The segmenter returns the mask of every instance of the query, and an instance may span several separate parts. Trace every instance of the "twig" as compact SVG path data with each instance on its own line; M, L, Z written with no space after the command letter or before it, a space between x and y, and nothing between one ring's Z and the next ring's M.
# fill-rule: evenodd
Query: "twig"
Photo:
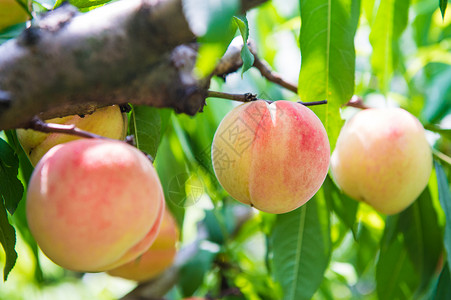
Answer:
M39 117L35 116L31 121L26 129L31 129L42 132L47 133L59 133L73 135L85 138L91 138L108 139L108 138L85 131L78 128L74 125L68 125L52 123L47 123L41 120Z
M280 75L270 69L270 67L268 66L261 60L258 57L254 52L254 64L253 66L259 70L262 76L266 78L266 79L279 85L297 94L298 88L294 85L283 80Z
M214 91L208 91L207 97L213 97L226 99L243 102L249 102L257 100L257 98L256 94L249 93L241 94L232 94Z
M305 106L313 106L318 105L327 104L327 100L323 100L319 101L307 102L300 102L302 101L296 102L302 104Z
M343 105L345 106L358 108L363 109L368 109L369 107L364 104L362 98L356 95L353 95L351 99L345 104Z

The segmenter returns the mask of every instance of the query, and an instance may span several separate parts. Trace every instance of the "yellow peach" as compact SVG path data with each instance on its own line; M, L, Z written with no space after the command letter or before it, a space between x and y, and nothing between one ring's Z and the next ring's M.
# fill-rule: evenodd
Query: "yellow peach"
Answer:
M175 220L168 210L165 211L159 232L154 242L146 252L136 259L117 268L108 271L108 274L119 277L140 282L149 280L154 278L171 266L176 254L176 245L179 238L179 231Z
M331 172L335 181L344 192L355 199L365 202L381 213L388 214L395 214L405 209L417 198L427 185L432 169L432 156L430 147L426 139L424 129L420 122L408 112L400 108L378 109L374 108L360 111L347 122L342 129L338 138L336 146L331 158Z
M100 108L91 114L82 117L78 115L74 115L46 120L47 123L52 123L68 125L74 125L81 129L95 134L113 139L124 139L127 129L126 116L123 115L118 105L111 106ZM32 164L36 165L43 155L53 147L60 144L79 139L79 137L72 135L57 133L44 133L29 129L17 129L17 136L25 152L28 156Z
M212 157L213 165L217 179L227 192L238 201L253 206L259 210L271 213L286 213L299 207L311 199L321 186L327 174L330 155L330 148L327 135L323 125L314 113L309 109L301 104L287 101L277 101L269 104L265 101L259 100L240 105L227 114L220 124L215 134L212 146Z
M157 236L164 210L164 196L158 176L151 163L143 153L126 143L118 141L94 139L82 139L55 146L45 154L34 170L29 183L26 206L27 218L30 229L42 251L55 263L65 268L77 271L106 271L135 259L148 249Z

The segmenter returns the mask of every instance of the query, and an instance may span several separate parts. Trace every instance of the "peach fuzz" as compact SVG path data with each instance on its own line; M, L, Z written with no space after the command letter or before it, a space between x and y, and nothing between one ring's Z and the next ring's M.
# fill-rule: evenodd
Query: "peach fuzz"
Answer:
M365 202L381 213L388 214L398 213L410 205L421 193L427 185L432 169L432 154L422 125L415 117L405 110L397 108L378 109L374 108L360 111L347 122L342 129L338 138L336 146L331 158L331 172L335 181L344 192L355 199Z
M136 258L148 249L157 236L164 210L164 196L158 176L151 163L144 154L137 149L123 142L110 140L90 139L82 139L53 147L40 161L33 172L28 189L26 208L28 224L32 233L43 252L55 263L65 268L77 271L105 271L123 264Z
M321 122L311 110L301 104L287 101L277 101L269 104L265 101L260 100L240 105L227 114L220 124L215 134L212 147L212 159L216 177L225 190L235 199L263 211L277 214L289 212L299 207L311 199L321 186L327 174L329 164L330 148L327 134Z
M136 259L117 268L107 271L110 275L141 282L149 280L154 278L171 266L176 254L176 247L179 237L179 230L175 221L175 220L168 210L166 209L164 213L160 229L154 242L147 251Z

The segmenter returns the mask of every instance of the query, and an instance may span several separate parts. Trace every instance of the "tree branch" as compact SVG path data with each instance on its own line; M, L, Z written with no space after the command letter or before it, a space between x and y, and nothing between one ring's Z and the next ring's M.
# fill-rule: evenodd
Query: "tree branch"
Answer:
M181 0L121 0L80 15L69 4L49 13L30 28L26 29L19 37L0 46L0 89L8 98L3 97L0 106L0 129L7 129L23 127L36 115L43 119L78 113L89 113L101 106L125 103L141 104L159 107L173 107L176 111L193 115L199 111L204 104L210 79L198 79L192 73L197 50L187 45L195 40L183 13ZM248 9L266 0L241 0L243 9Z

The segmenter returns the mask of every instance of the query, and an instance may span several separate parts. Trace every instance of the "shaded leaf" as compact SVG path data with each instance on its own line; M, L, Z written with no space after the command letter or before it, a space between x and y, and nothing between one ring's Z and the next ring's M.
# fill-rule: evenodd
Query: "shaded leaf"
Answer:
M437 215L433 206L429 189L426 189L411 206L400 214L398 222L399 227L404 236L404 244L410 259L417 273L421 275L421 282L416 293L423 296L434 276L437 265L443 248L442 235L441 229L438 223Z
M435 123L448 114L451 109L451 101L448 100L451 98L451 66L446 65L443 69L438 72L437 73L428 84L428 87L426 91L426 97L427 101L422 112L423 117L430 123Z
M12 215L16 209L18 204L21 199L24 192L24 188L21 182L17 177L18 175L19 161L17 156L11 146L7 142L0 138L0 194L4 202L5 206Z
M184 265L180 269L178 285L180 287L183 297L190 297L199 287L203 283L205 275L210 268L215 257L216 253L206 250L202 249L197 252L197 254Z
M324 193L328 204L337 215L348 228L352 231L355 237L355 228L356 216L359 203L346 195L340 191L329 176L327 176L323 184Z
M277 215L276 221L271 236L271 242L273 250L273 270L275 278L282 286L284 296L283 300L293 300L310 299L321 284L330 258L330 252L331 244L330 239L329 216L325 201L316 195L314 198L301 207L289 213Z
M354 39L358 21L360 0L344 0L334 1L322 0L318 1L300 0L300 6L302 23L300 37L300 45L302 60L299 78L299 86L298 91L301 101L307 102L327 99L329 104L312 107L313 111L318 115L326 128L332 149L334 148L341 126L343 122L340 117L340 107L351 99L354 89L355 58Z
M432 299L434 300L451 299L451 282L450 273L449 262L447 262L442 269Z
M137 148L149 154L155 159L157 151L159 145L167 123L171 114L171 110L158 108L147 106L134 106L131 113L130 124L130 132L134 135Z
M16 238L15 230L13 226L11 226L8 220L7 213L5 207L0 200L0 242L3 248L6 255L6 258L3 273L3 278L6 282L8 275L14 266L17 258L17 254L15 250Z
M437 178L438 187L439 195L439 200L446 217L446 221L444 237L444 244L447 254L447 261L451 263L451 193L449 187L449 182L440 164L436 161L434 161L435 170Z
M248 20L247 19L245 15L242 15L238 16L234 16L234 19L240 31L241 35L243 39L243 46L241 52L241 56L243 63L241 74L243 77L243 74L253 66L254 62L254 57L249 48L247 44L249 36Z
M376 268L376 272L377 294L380 299L413 299L413 289L417 286L419 279L410 261L409 261L407 252L403 244L401 236L397 234L396 238L387 244L383 242Z

